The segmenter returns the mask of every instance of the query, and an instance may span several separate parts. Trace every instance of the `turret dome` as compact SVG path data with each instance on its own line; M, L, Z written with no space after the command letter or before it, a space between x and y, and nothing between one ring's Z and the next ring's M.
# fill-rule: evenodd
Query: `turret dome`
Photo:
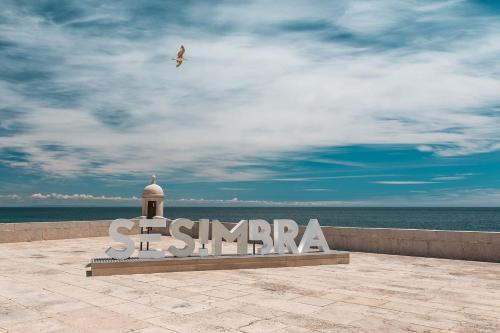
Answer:
M157 197L163 197L164 193L162 187L156 184L156 176L152 176L151 184L147 185L144 189L143 192L142 197L146 198Z

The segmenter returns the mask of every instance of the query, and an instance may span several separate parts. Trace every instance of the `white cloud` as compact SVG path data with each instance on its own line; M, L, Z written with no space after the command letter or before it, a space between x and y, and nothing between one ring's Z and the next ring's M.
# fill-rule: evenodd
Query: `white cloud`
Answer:
M431 146L425 145L419 145L418 147L417 145L417 150L421 151L422 152L432 152L434 150Z
M436 177L432 178L432 180L437 181L443 181L456 180L460 180L465 179L465 176L439 176L441 177Z
M306 188L308 189L304 189L304 191L315 192L324 192L333 191L332 189L320 188Z
M353 32L366 34L369 35L375 35L401 24L405 20L405 16L414 8L402 2L389 0L383 2L383 6L378 2L366 0L347 1L346 9L337 21L339 25Z
M398 174L366 174L364 175L354 175L332 176L328 176L306 177L295 177L283 178L279 178L271 179L275 181L292 182L316 181L326 180L339 179L349 179L372 178L386 177L397 176L401 176Z
M36 193L31 195L31 199L45 199L68 200L84 200L107 201L136 201L140 199L134 196L132 197L110 196L97 196L89 194L70 194L50 193L44 194L40 193Z
M431 184L436 183L438 182L430 181L374 181L370 183L389 185L416 185Z
M354 162L350 161L346 161L331 159L313 159L309 161L313 162L326 164L339 165L345 166L360 167L364 167L368 166L364 163Z
M31 197L35 199L45 199L50 197L50 195L46 195L41 193L36 193L31 196Z
M15 194L0 194L0 199L9 199L18 200L22 198L19 195Z
M361 201L283 201L261 200L241 200L237 198L227 199L214 199L192 198L183 198L185 199L172 200L168 200L167 205L172 206L232 206L236 207L255 206L271 206L282 207L305 206L320 206L318 207L329 206L356 205L362 203Z
M39 18L11 11L11 20L0 24L2 38L38 55L45 69L51 72L50 83L57 89L83 90L86 94L72 105L50 103L43 97L26 96L26 89L4 81L0 85L3 106L27 110L29 115L22 120L31 130L1 140L0 146L19 150L27 154L28 162L8 162L13 166L39 168L46 173L56 175L153 173L182 174L187 178L218 180L250 180L277 177L272 171L253 167L263 158L275 158L287 152L318 147L364 144L415 144L422 150L445 156L453 156L500 149L500 117L490 117L476 111L500 102L500 65L497 60L500 53L500 24L497 18L479 18L456 15L455 6L464 6L459 2L448 2L446 6L434 6L430 0L422 3L392 1L351 1L325 8L306 2L286 6L286 10L269 10L267 3L227 4L210 8L211 15L203 15L205 6L192 8L192 15L208 25L227 24L236 30L222 34L203 32L197 25L169 26L166 31L160 29L156 38L132 39L110 34L86 36L64 25L44 24ZM336 39L322 40L314 33L299 36L282 32L257 33L258 28L295 20L327 21L330 25L378 40L394 28L418 21L438 24L443 17L451 17L452 29L436 28L435 40L423 40L409 31L398 48L376 49L367 44L351 44ZM188 61L179 69L175 69L171 60L181 42L186 45ZM81 20L128 20L127 14L120 11L119 18L115 19L111 7L110 12L93 14ZM103 119L106 112L124 111L113 127ZM455 27L471 27L458 38L449 32ZM41 143L63 146L64 151L42 148ZM332 164L352 163L332 160Z

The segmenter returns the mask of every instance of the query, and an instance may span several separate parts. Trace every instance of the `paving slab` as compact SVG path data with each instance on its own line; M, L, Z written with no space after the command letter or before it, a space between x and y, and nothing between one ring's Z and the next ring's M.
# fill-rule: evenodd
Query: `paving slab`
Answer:
M0 244L0 332L133 332L137 333L230 332L409 332L500 332L500 264L365 253L351 253L351 263L347 265L247 269L224 271L183 272L93 277L85 276L85 266L91 257L101 256L110 243L109 237L97 237ZM177 242L168 237L163 237L161 244L155 246L165 248ZM235 252L235 244L226 244L224 250Z

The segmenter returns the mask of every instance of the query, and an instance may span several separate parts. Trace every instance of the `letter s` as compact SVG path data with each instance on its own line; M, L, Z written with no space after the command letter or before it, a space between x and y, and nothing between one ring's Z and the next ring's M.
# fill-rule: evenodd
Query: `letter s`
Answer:
M112 240L126 244L126 248L122 250L117 250L111 247L110 247L104 252L113 259L125 259L129 258L132 254L134 250L134 244L132 240L129 236L119 233L118 230L120 228L124 228L128 230L132 229L135 223L126 219L115 219L111 224L109 230L109 234Z
M179 218L175 220L170 224L170 232L173 237L184 242L185 246L182 248L178 248L173 245L171 245L168 249L169 252L176 257L187 257L193 253L195 245L194 241L192 237L180 231L180 228L183 227L190 229L194 226L194 222L188 219L183 218Z

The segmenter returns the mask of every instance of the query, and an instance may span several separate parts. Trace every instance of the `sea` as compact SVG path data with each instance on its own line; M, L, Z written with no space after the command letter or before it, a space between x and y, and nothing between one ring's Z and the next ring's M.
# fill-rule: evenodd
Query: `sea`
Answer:
M326 226L390 228L477 231L500 231L500 208L398 208L348 207L165 207L164 215L169 218L188 218L194 220L205 219L217 219L224 222L237 222L243 219L263 219L271 222L275 219L292 219L301 224L306 224L312 218L318 219L321 225ZM102 220L121 218L134 218L141 214L141 207L18 207L12 208L0 207L0 223L13 223L59 221Z

